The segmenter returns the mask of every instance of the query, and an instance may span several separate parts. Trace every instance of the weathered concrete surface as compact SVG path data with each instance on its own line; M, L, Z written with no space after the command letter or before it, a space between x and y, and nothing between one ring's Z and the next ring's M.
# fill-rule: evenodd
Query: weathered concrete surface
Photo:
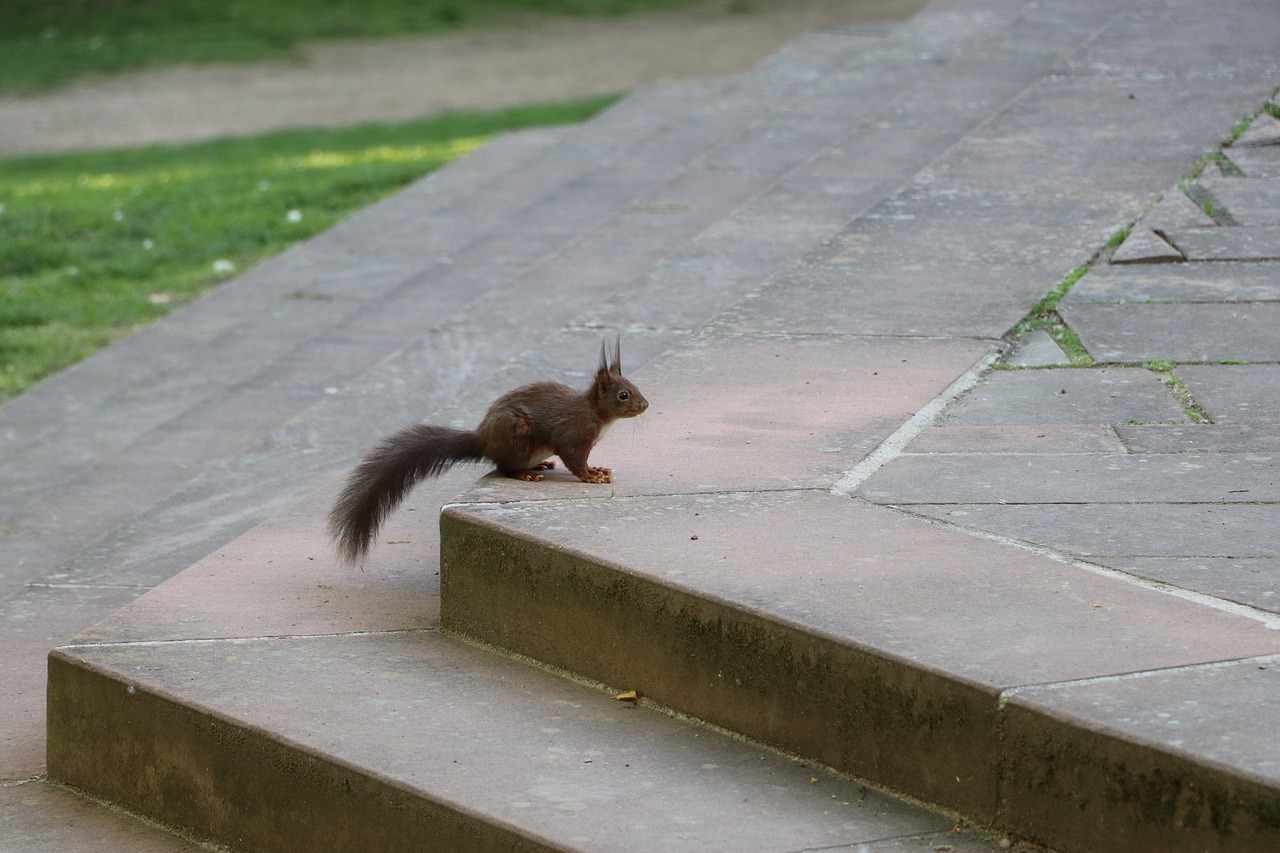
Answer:
M1280 364L1225 364L1221 365L1184 365L1176 368L1175 374L1185 381L1194 396L1218 424L1256 424L1263 429L1275 429L1275 425L1280 422Z
M1274 265L1266 263L1190 264L1150 266L1134 265L1122 267L1095 266L1073 286L1060 304L1069 307L1089 303L1202 303L1271 302L1280 301L1280 283L1274 278Z
M1000 695L1010 688L1274 653L1280 637L1257 622L884 510L814 492L780 492L451 507L444 516L442 559L443 623L455 630L612 684L624 684L718 724L991 821L998 817L1001 768L1012 758L1001 747Z
M1267 405L1254 420L1217 415L1211 393L1258 364L1139 367L1002 369L977 374L1032 303L1083 263L1114 286L1193 291L1233 310L1273 302L1270 262L1106 265L1106 241L1128 224L1230 233L1247 226L1210 224L1167 189L1275 86L1277 9L1273 3L1231 0L1230 14L1185 0L1090 3L946 0L898 29L815 34L744 77L656 92L621 104L588 127L513 145L513 163L480 159L420 186L265 272L338 295L276 380L316 396L263 442L214 467L58 568L69 577L151 578L164 561L145 536L270 509L274 517L54 653L51 768L205 832L277 842L278 823L241 800L255 790L313 820L298 832L325 842L321 819L393 814L386 839L422 821L496 844L611 849L645 815L673 813L700 842L720 832L690 801L722 802L733 850L761 820L741 804L774 799L777 777L698 773L771 757L737 742L733 760L705 759L712 734L460 644L437 630L440 622L721 723L1066 850L1131 850L1144 825L1166 850L1267 849L1276 832L1277 774L1208 743L1215 729L1253 738L1262 686L1250 683L1239 720L1218 710L1187 750L1174 736L1089 711L1093 684L1242 665L1269 666L1280 652L1265 578L1277 553ZM486 480L459 499L474 469L422 488L387 527L364 571L338 569L321 531L337 470L383 430L424 415L468 425L496 391L534 376L583 381L575 357L598 346L603 323L623 330L653 416L614 430L595 454L617 470L613 487ZM759 831L783 850L821 844L948 844L935 813L886 807L890 823L848 824L813 767L809 783L782 792L807 821ZM640 803L611 776L591 801L577 782L600 766L547 761L544 740L568 718L574 743L601 738L610 753L650 743L671 787ZM1063 809L1060 755L1104 756L1114 747L1135 756L1123 766L1083 760L1103 794ZM199 814L164 789L195 779L213 807ZM1156 440L1156 423L1188 429L1208 413L1215 432ZM124 760L170 768L157 778L100 771ZM230 311L196 337L236 343ZM170 740L127 721L169 721ZM1151 799L1150 775L1168 779L1169 796ZM1062 305L1109 308L1123 296ZM1042 691L1063 701L1023 707ZM1219 567L1211 583L1189 565ZM442 555L442 600L431 571Z
M3 845L6 850L40 853L62 853L69 850L103 851L107 850L134 851L138 853L197 853L208 848L144 822L134 815L124 814L61 787L36 779L10 783L0 789L0 813L4 832Z
M1280 320L1280 302L1275 303L1217 304L1085 305L1064 307L1062 317L1089 341L1091 357L1104 362L1138 362L1154 359L1184 362L1212 362L1228 360L1265 361L1275 353L1275 331Z
M1024 814L1029 823L1048 828L1058 824L1062 810L1077 809L1098 798L1114 800L1120 785L1127 808L1112 810L1079 828L1075 843L1082 849L1116 846L1136 850L1198 845L1203 849L1266 850L1276 845L1274 805L1280 754L1274 740L1242 737L1241 733L1270 725L1273 715L1272 703L1280 680L1280 657L1260 659L1019 692L1008 699L1008 741L1013 756L1005 788L1004 808ZM1075 735L1083 727L1097 732L1089 742ZM1223 777L1223 766L1237 769Z
M1235 261L1280 260L1280 226L1241 228L1211 228L1171 230L1167 238L1191 261Z
M1135 420L1146 423L1185 420L1185 414L1156 375L1146 369L1121 367L1087 371L1068 369L1058 370L996 371L984 377L982 382L943 414L941 423L948 426L1042 425L1055 424L1122 423Z
M78 750L83 743L110 744L114 780L102 794L168 821L255 850L608 849L624 837L628 847L643 850L759 849L779 851L876 842L947 833L954 821L881 795L835 774L710 731L698 732L659 711L637 707L432 632L413 632L150 646L145 664L135 649L112 644L75 649L75 663L55 655L50 726L50 772L74 784L101 786L100 749Z

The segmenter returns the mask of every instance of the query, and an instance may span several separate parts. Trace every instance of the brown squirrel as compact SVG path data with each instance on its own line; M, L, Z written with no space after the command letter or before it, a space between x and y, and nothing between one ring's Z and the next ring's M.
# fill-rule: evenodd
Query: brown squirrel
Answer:
M557 455L578 479L590 483L612 483L612 469L587 466L589 453L615 419L639 416L649 405L636 386L621 375L620 340L615 340L611 359L602 342L600 362L593 384L583 392L553 381L534 382L507 392L493 403L474 432L422 423L399 430L374 447L352 472L329 514L328 528L343 562L355 563L363 559L384 520L417 483L462 462L492 461L503 475L521 480L537 481L556 464L548 458Z

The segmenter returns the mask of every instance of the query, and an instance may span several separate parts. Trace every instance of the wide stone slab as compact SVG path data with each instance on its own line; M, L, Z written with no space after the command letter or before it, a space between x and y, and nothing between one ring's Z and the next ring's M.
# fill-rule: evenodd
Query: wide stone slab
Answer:
M48 781L32 779L16 783L8 782L0 788L0 824L4 829L4 844L8 849L25 853L78 853L82 851L128 851L132 853L206 853L208 848L108 808Z
M1280 423L1280 364L1257 364L1253 365L1186 365L1177 367L1174 374L1185 381L1193 396L1215 422L1271 424Z
M1280 337L1275 333L1280 317L1280 303L1250 303L1246 304L1129 304L1125 305L1083 304L1060 306L1060 312L1069 325L1080 334L1082 342L1094 359L1103 362L1136 362L1154 359L1184 362L1215 361L1273 361L1280 357Z
M982 453L1010 454L1117 453L1126 450L1114 429L1106 425L1050 425L938 426L925 429L907 447L908 453L931 454Z
M1141 368L1109 368L1101 369L994 370L981 383L950 407L939 421L946 426L1083 424L1141 422L1177 422L1186 419L1185 414L1156 374Z
M1280 226L1261 226L1257 227L1192 228L1172 230L1166 235L1170 242L1184 254L1189 261L1243 261L1280 260Z
M532 484L497 477L484 480L482 495L495 501L638 494L686 493L760 489L828 487L980 359L990 349L984 342L867 337L736 335L707 334L671 352L633 377L652 405L636 420L616 424L590 457L593 464L614 467L614 483L605 487L579 483L559 468L540 483Z
M785 851L907 841L944 843L954 820L887 797L830 772L646 708L428 631L66 647L50 658L49 769L58 779L197 834L261 851L592 850L632 849L662 851L724 849ZM960 841L974 851L992 847L967 834Z
M442 622L446 627L609 683L627 685L687 713L972 815L993 816L1000 773L998 695L1010 687L1271 653L1280 648L1280 636L1256 622L884 509L814 491L451 505L442 516ZM1017 643L991 642L1012 635Z
M1264 111L1257 114L1253 119L1250 124L1231 145L1232 152L1242 149L1257 147L1280 145L1280 121L1269 113Z
M1280 283L1274 263L1250 263L1220 264L1194 263L1154 267L1132 266L1120 267L1094 266L1071 289L1059 304L1065 308L1085 302L1124 303L1168 302L1280 302Z
M1276 558L1280 547L1274 523L1275 509L1273 504L1234 503L1230 504L1167 504L1155 503L1130 504L912 504L911 512L962 526L1044 546L1084 558L1151 556L1224 556L1234 558Z
M1158 557L1144 556L1109 558L1096 558L1098 563L1136 576L1280 614L1280 554L1265 558L1236 558L1217 556L1191 557Z
M904 454L890 461L859 487L855 494L876 502L888 504L993 503L1051 504L1056 503L1219 503L1280 501L1280 456L1255 454L1061 454L1011 455L979 453L940 455Z
M1251 736L1274 727L1276 698L1280 693L1280 658L1269 657L1016 692L1006 702L1009 773L1002 788L1002 810L1039 838L1066 838L1074 849L1184 849L1260 851L1280 849L1280 739Z
M1206 176L1197 181L1238 226L1280 226L1280 178L1233 178Z
M1254 424L1127 425L1116 425L1114 428L1125 448L1131 453L1193 453L1197 452L1252 453L1280 453L1280 422Z
M1253 178L1280 178L1280 145L1274 145L1263 147L1231 147L1227 152L1229 159L1247 176Z

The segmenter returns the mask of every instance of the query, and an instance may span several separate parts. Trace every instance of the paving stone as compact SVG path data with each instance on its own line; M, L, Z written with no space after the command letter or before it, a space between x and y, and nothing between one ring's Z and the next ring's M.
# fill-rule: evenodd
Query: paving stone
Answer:
M1186 362L1239 360L1244 361L1271 361L1280 359L1280 342L1275 331L1280 320L1280 303L1192 304L1129 304L1123 305L1078 303L1060 306L1060 312L1068 324L1078 332L1085 347L1096 360L1104 362L1140 362L1153 359Z
M1261 659L1023 691L1007 698L1007 734L1012 755L1002 807L1034 836L1051 843L1069 843L1088 850L1100 844L1125 849L1194 849L1267 850L1280 845L1280 823L1273 806L1280 783L1280 741L1247 736L1245 732L1266 730L1274 719L1274 697L1280 686L1280 658ZM1222 767L1241 767L1239 775L1222 773Z
M1112 219L1099 244L1142 211L1156 189L1166 186L1170 176L1186 173L1189 151L1216 148L1222 135L1205 133L1205 128L1230 126L1244 109L1256 108L1256 94L1230 102L1204 97L1175 75L1140 78L1116 73L1111 69L1080 72L1043 75L1021 96L967 138L940 165L939 173L953 182L961 175L980 177L985 188L1012 192L1038 185L1059 193L1064 186L1076 188L1061 199L1075 204L1084 191L1117 193L1142 202L1113 208L1113 212L1128 219ZM1128 52L1131 45L1117 45L1117 30L1110 28L1094 45ZM1209 110L1205 125L1179 118L1199 109ZM1131 157L1117 153L1133 145Z
M784 120L774 119L752 128L739 139L734 139L714 148L700 161L700 165L713 170L727 170L779 176L797 167L846 134L848 126L843 118L834 118L829 115L812 118L789 116Z
M50 772L179 826L255 849L420 849L424 836L441 849L613 849L622 837L630 848L645 850L747 849L785 851L943 834L954 822L805 763L585 687L433 632L87 647L64 650L52 662L51 687L59 710L51 719ZM200 797L174 797L164 779L199 785Z
M1139 224L1130 233L1118 249L1114 252L1109 261L1113 264L1140 263L1174 263L1186 260L1182 254L1150 228Z
M831 227L817 224L735 217L715 223L669 257L664 259L645 273L641 282L609 297L597 305L585 308L580 321L583 326L631 331L660 328L691 331L701 326L726 304L731 303L779 269L783 268L831 233Z
M620 495L751 489L828 487L983 356L988 347L981 342L875 338L736 336L703 335L635 376L651 405L647 413L632 423L617 425L591 460L615 468L615 482L609 489ZM487 500L523 500L555 483L557 497L600 495L599 486L577 483L566 473L558 470L537 485L497 477L484 483Z
M620 706L566 687L526 689L536 674L458 645L435 632L435 511L479 472L464 468L416 492L389 524L365 571L336 572L320 527L338 467L389 423L437 412L469 420L491 385L541 370L601 324L629 329L644 353L676 342L683 356L637 372L655 404L648 417L615 429L600 450L621 476L607 492L554 478L543 484L482 481L466 513L514 513L531 524L522 535L484 544L518 560L568 544L560 565L597 560L615 576L608 587L571 586L563 599L480 597L495 621L527 619L522 639L538 655L564 633L587 645L564 659L573 670L613 649L644 666L659 645L696 634L653 679L673 698L721 692L730 711L830 735L870 774L886 768L923 796L991 812L1006 768L997 700L1006 687L1275 653L1274 635L1245 620L887 510L818 493L667 496L665 490L817 486L865 455L1004 334L1032 301L1093 252L1244 110L1254 110L1274 69L1274 4L1232 0L1232 14L1205 14L1187 0L1026 4L1024 0L941 0L923 16L887 33L810 37L749 79L644 95L605 112L608 139L569 129L500 180L458 181L448 204L427 205L430 187L417 186L379 209L393 227L363 219L223 291L205 323L182 328L199 339L235 327L234 296L325 294L330 331L282 354L274 376L250 379L242 399L308 387L307 363L342 363L353 372L301 415L87 546L57 572L70 582L152 583L185 554L283 513L86 635L84 679L110 687L72 714L123 734L98 741L148 769L112 781L145 786L150 772L202 738L233 775L276 771L197 819L236 818L295 794L266 824L336 845L371 821L359 844L374 843L410 811L399 798L429 775L452 776L438 750L503 774L452 779L430 797L468 810L470 785L498 823L471 833L510 847L519 820L540 845L613 849L619 836L671 850L672 822L656 830L636 816L685 816L706 800L734 826L677 841L760 850L747 829L804 827L785 847L852 844L847 823L828 833L828 777L794 786L706 791L709 770L744 765L710 759L671 732L653 734L645 760L678 767L678 778L585 777L608 759L547 770L586 741L617 735L617 721L586 731L587 705L607 716ZM1004 419L928 429L908 449L961 447L1038 455L1045 438L1074 453L1116 449L1113 424L1178 408L1150 372L1048 371L1089 402L1034 400L1032 421L1010 424L1011 399L990 404ZM1145 505L1041 508L1052 535L1161 553L1276 556L1270 505ZM895 201L853 224L836 245L779 274L790 252L920 171ZM954 844L932 816L853 836L875 849ZM824 702L752 690L766 671L853 683ZM141 727L125 683L143 700L192 700L172 742ZM723 304L768 280L716 328L752 334L710 355L690 333ZM857 647L848 659L805 644L779 652L778 636L822 629L836 625ZM1212 441L1218 473L1264 463L1241 433ZM670 631L622 599L641 584L626 573L631 561L646 569ZM461 693L421 689L433 669L477 692L485 713L451 702ZM768 342L802 353L803 379L768 362ZM316 804L344 791L376 807L348 813ZM885 340L773 338L779 332L889 335ZM727 670L707 661L744 636L748 652ZM441 285L458 301L447 316L422 298ZM835 116L865 125L828 148ZM718 547L697 573L682 562L697 545ZM839 107L861 90L885 96L884 106ZM724 177L694 167L708 139ZM174 460L195 433L176 429L163 446ZM367 293L349 270L367 266L377 274ZM1161 472L1199 459L1162 453ZM989 849L987 840L962 835L958 849ZM833 596L833 577L864 583ZM733 243L760 239L762 247L730 254ZM736 520L714 512L715 501L735 505ZM608 815L623 814L624 833L609 832ZM495 707L509 708L512 723L494 725ZM560 822L573 806L593 821ZM640 709L623 709L631 738ZM572 619L597 620L575 634Z
M304 634L310 635L420 630L432 626L438 609L434 573L424 569L431 554L402 547L383 547L363 570L340 567L329 558L331 546L322 530L328 501L317 497L307 502L308 512L295 511L255 528L134 601L92 623L83 622L76 644L152 641L177 641ZM459 482L456 475L450 481L431 483L415 500L447 500ZM432 524L407 508L396 529L412 528L415 522Z
M1172 230L1166 235L1170 242L1182 252L1189 261L1233 261L1280 260L1280 226L1251 227L1192 228Z
M0 785L0 825L3 829L5 848L26 853L68 853L72 851L129 851L133 853L202 853L207 847L180 838L154 826L79 796L55 784L34 780L19 784Z
M1089 559L1103 557L1167 556L1253 558L1274 558L1279 551L1273 522L1275 507L1264 504L1236 503L1220 505L1160 504L1158 495L1155 501L1139 504L955 504L911 505L911 512L1022 541L1032 542Z
M1147 302L1251 302L1280 301L1280 281L1277 277L1275 265L1266 263L1244 263L1222 264L1191 263L1175 265L1165 265L1155 268L1094 266L1071 288L1059 304L1067 307L1083 302L1142 303Z
M1121 424L1114 427L1126 449L1133 453L1195 453L1199 452L1248 453L1269 453L1280 451L1280 423L1260 423L1252 424L1129 425Z
M798 334L954 336L995 313L1004 313L1002 320L986 321L983 331L995 339L997 325L1006 330L1025 312L1025 302L992 292L976 303L966 295L994 277L990 270L949 266L944 264L914 265L909 270L889 269L892 264L864 266L852 261L805 262L781 273L717 317L714 326L731 332ZM921 311L920 300L927 293L929 302Z
M859 496L884 504L992 503L1134 503L1155 500L1168 503L1269 502L1280 500L1280 458L1255 454L1107 454L1037 454L1032 456L977 454L901 455L882 467L854 493Z
M1255 423L1273 424L1280 421L1280 365L1272 364L1252 365L1183 365L1175 369L1175 375L1185 382L1193 398L1216 423L1228 424Z
M1098 559L1099 564L1140 577L1280 614L1280 556L1266 558L1241 559L1225 557L1131 557Z
M1255 116L1249 126L1230 146L1232 154L1237 149L1280 145L1280 120L1262 110Z
M1030 332L1023 341L1019 343L1013 353L1006 357L1005 363L1013 367L1035 367L1062 366L1069 363L1069 358L1049 333L1042 329L1035 329Z
M1208 191L1218 206L1224 210L1239 227L1280 225L1280 179L1254 178L1233 178L1205 176L1196 183Z
M1280 146L1270 146L1263 148L1245 148L1231 147L1227 152L1229 159L1249 178L1275 178L1280 177Z
M62 565L84 546L84 539L56 531L42 532L7 530L0 530L0 549L5 557L0 563L0 597L21 592L29 581L48 571L50 567Z
M1100 425L1049 425L1015 426L944 426L927 428L908 445L906 452L924 454L951 453L992 453L1041 454L1121 452L1125 450L1112 427Z
M994 710L998 691L1010 686L1134 671L1194 658L1221 660L1280 647L1280 637L1257 623L883 509L813 491L452 505L442 519L442 621L446 627L612 684L625 684L680 710L972 814L989 814L998 766ZM1018 643L991 642L1000 636L1017 636Z
M1217 224L1201 206L1194 201L1179 187L1175 186L1165 192L1155 206L1143 215L1140 224L1156 231L1162 231L1169 228L1210 226Z
M1142 368L992 371L983 382L953 404L943 415L940 423L947 426L1071 424L1182 421L1186 416L1157 376Z
M1155 80L1173 81L1190 88L1209 79L1228 80L1247 79L1261 72L1273 60L1274 52L1269 42L1276 12L1265 0L1250 0L1234 6L1231 22L1195 14L1194 0L1175 0L1159 4L1143 3L1110 20L1102 36L1087 42L1065 59L1055 72L1062 74L1103 74L1124 80L1136 80L1146 75ZM1237 112L1224 117L1214 114L1218 127L1228 129L1243 115L1254 113L1269 96L1272 87L1269 83L1236 104ZM1177 50L1171 50L1167 22L1176 18L1182 23ZM1226 38L1240 52L1226 62L1220 48ZM1221 143L1221 130L1213 145Z
M85 626L124 606L139 594L140 590L104 587L28 587L0 599L0 624L4 624L5 652L0 658L0 675L6 688L0 696L0 712L6 723L0 738L0 779L7 781L39 777L44 773L45 659L50 649L66 642Z

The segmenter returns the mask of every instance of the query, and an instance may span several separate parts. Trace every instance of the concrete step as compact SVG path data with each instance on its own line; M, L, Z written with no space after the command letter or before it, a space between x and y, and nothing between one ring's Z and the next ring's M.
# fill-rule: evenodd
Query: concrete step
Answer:
M89 586L147 587L170 575L177 561L191 562L272 514L277 520L247 535L258 555L295 550L280 526L297 510L298 495L331 480L335 471L384 430L435 411L440 417L471 423L491 397L514 381L558 375L574 383L582 378L560 373L598 345L600 324L627 330L628 367L640 366L688 335L729 304L830 236L845 221L870 208L943 149L946 142L983 119L985 105L977 104L962 125L905 149L881 143L856 160L841 155L841 148L872 136L883 140L896 103L857 102L867 127L853 121L833 143L819 133L775 151L763 119L776 92L760 96L757 110L718 108L713 98L699 106L700 132L684 116L670 123L675 137L696 141L722 159L710 164L699 159L598 227L598 247L627 246L633 233L647 242L630 278L618 279L611 264L604 285L573 276L564 290L551 290L574 266L532 264L518 282L478 297L461 314L406 332L403 326L422 313L410 286L393 293L398 269L389 264L382 296L351 316L344 331L358 340L378 338L396 349L354 380L318 379L336 391L273 432L269 440L214 465L86 547L42 583L62 595ZM392 581L369 587L382 590L376 610L403 596L415 576L432 591L433 577L420 578L422 559L433 563L434 536L414 525L472 482L467 471L419 492L391 526L392 537L414 542L409 564L392 562ZM337 266L335 250L322 248L316 263L304 252L280 260L284 269L333 271L315 292L353 301L359 294L336 291L363 268L384 269L358 251L348 266ZM914 76L902 74L911 61L885 69L896 77L899 94L920 101L943 72L931 57L916 57ZM231 553L221 549L179 577L200 579L194 600L210 602ZM632 134L661 125L628 99L596 121L625 126ZM496 250L438 266L466 283L484 263L510 263L510 255ZM618 168L616 151L596 152L580 140L557 139L545 149L578 144L571 163ZM288 583L248 594L286 613L296 613L297 588ZM304 513L313 556L330 559L317 526L332 485ZM165 620L194 618L198 636L205 635L210 622L163 597L177 580L158 588ZM810 159L817 165L808 189L772 190ZM51 766L61 767L56 755L89 754L86 740L52 739ZM241 611L248 588L237 581L226 594L226 606ZM818 205L798 197L825 183L838 185ZM848 164L868 171L875 179L839 184ZM555 295L532 312L520 299L540 289ZM531 204L526 222L532 233L545 224L540 206ZM301 624L292 620L255 636L288 635ZM674 164L684 140L653 151ZM552 192L546 202L571 217L575 207ZM242 723L266 731L275 726L253 712ZM750 153L732 163L734 133ZM73 780L91 790L102 781L89 772ZM708 206L708 189L725 201L722 214ZM883 30L853 41L882 43L888 33ZM333 363L333 358L310 360L289 356L294 365ZM671 92L641 94L637 101L670 99ZM363 252L358 233L336 235ZM54 715L65 705L55 692L49 707ZM554 335L543 330L553 320L566 325ZM145 642L122 647L128 654L151 647ZM289 381L300 385L305 377L294 367ZM840 40L829 34L820 38L829 49ZM813 69L796 74L801 83L814 78ZM67 670L55 667L54 682L61 682ZM166 688L179 707L188 700ZM406 549L387 543L388 557ZM727 84L716 81L709 91L724 92ZM376 231L377 219L371 218L363 233ZM917 832L928 834L936 824L925 822ZM145 596L135 606L147 608L154 596ZM277 561L267 577L279 581ZM405 630L425 627L416 617Z
M1271 614L1210 596L1182 594L1033 544L966 531L962 517L944 526L882 506L895 497L857 488L964 389L980 381L984 352L1066 273L1099 253L1108 235L1136 217L1200 152L1214 148L1235 116L1259 108L1271 81L1245 71L1233 96L1190 82L1214 63L1207 54L1174 72L1168 58L1188 31L1151 23L1168 9L1141 2L1120 12L911 182L823 247L718 317L704 334L641 373L651 409L644 442L604 501L572 482L554 494L489 480L444 512L442 523L442 623L448 628L611 684L626 684L679 710L1053 845L1082 850L1265 850L1279 845L1277 751L1250 738L1280 694L1273 672L1280 646ZM1080 490L1133 490L1131 467L1108 458L1100 468L1077 463ZM898 475L944 505L948 489L980 490L982 480L947 477L946 462L926 461L937 480L913 479L905 457ZM1007 483L1009 466L1036 472L1035 464L995 458L982 461L984 475ZM1168 462L1143 469L1148 494L1169 491ZM1199 46L1219 24L1211 15L1183 21ZM1260 68L1275 51L1254 41ZM1242 15L1275 16L1246 3ZM1045 5L1023 20L1055 13Z
M50 658L49 768L52 777L202 837L249 850L608 850L795 850L866 844L868 849L951 849L973 853L998 849L998 840L956 828L956 819L893 798L830 771L668 714L642 701L639 707L614 699L614 692L562 678L439 632L433 583L409 549L360 573L325 568L320 522L325 504L317 499L302 511L277 518L139 600Z
M1277 653L1273 634L1249 618L846 497L993 355L1003 332L1068 269L1084 261L1240 113L1257 106L1271 8L1238 0L1237 16L1208 15L1158 0L1126 5L954 1L889 31L858 31L852 51L830 32L717 91L664 126L624 102L602 120L653 131L634 158L659 179L644 183L610 145L565 138L583 177L533 203L523 224L537 234L539 211L583 228L555 236L556 250L422 325L415 298L428 281L396 284L354 314L348 327L393 344L383 360L320 386L336 390L260 444L202 478L101 552L102 578L157 571L168 557L143 554L149 533L169 531L193 549L190 527L274 515L68 645L50 658L50 770L55 777L232 844L287 850L280 815L305 815L293 838L341 848L349 824L394 848L416 827L445 831L443 843L593 849L617 846L792 849L830 843L945 847L936 813L896 827L897 835L818 813L828 775L782 806L805 817L804 828L737 807L792 793L749 773L709 784L673 756L739 769L770 754L738 743L732 760L700 752L709 731L632 709L636 739L615 740L617 701L470 648L440 632L435 579L422 571L442 557L443 625L727 726L817 761L1072 849L1142 849L1147 819L1162 850L1221 844L1191 793L1189 830L1169 829L1158 806L1135 818L1097 805L1118 799L1093 787L1080 822L1048 820L1042 745L1103 753L1112 743L1166 774L1158 748L1129 739L1072 741L1088 725L1035 703L1136 671L1188 673ZM362 573L337 568L321 530L336 470L385 428L425 415L468 424L497 389L574 364L604 327L625 328L652 411L597 452L620 476L609 492L555 477L538 486L486 479L458 503L474 474L459 470L413 494ZM637 744L672 744L637 810L632 789L580 787L588 742L607 743L602 755L633 755ZM1265 834L1266 782L1214 813ZM449 294L465 294L471 266L502 255L496 248L450 262ZM529 731L558 736L569 708L575 734L564 753L530 742ZM483 759L475 775L440 771L440 755ZM1201 792L1212 802L1241 776L1207 773ZM1226 43L1240 52L1230 74L1203 45ZM685 805L704 796L731 818L727 825ZM1167 799L1125 776L1139 805ZM393 254L413 229L368 241ZM164 768L153 776L115 772L121 764ZM350 273L380 256L359 250ZM329 480L310 498L288 496Z

